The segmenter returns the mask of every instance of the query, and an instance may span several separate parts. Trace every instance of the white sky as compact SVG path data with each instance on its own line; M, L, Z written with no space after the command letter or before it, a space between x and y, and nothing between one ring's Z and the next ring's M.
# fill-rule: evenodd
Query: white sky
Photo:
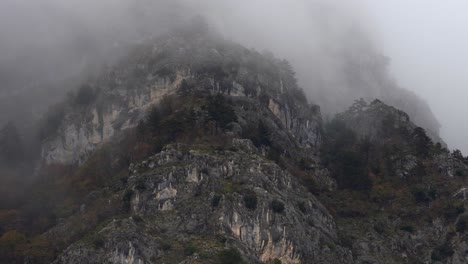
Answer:
M392 72L401 86L413 91L428 101L434 113L442 125L441 135L447 142L450 148L459 148L468 156L468 100L468 1L464 0L385 0L381 1L365 0L370 14L375 22L379 42L378 46L382 47L384 52L392 59L391 66Z

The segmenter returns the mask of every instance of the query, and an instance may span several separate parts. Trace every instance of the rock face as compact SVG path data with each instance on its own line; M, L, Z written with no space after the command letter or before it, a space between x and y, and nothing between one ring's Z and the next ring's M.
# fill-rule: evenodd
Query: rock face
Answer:
M98 79L91 81L71 98L69 106L63 109L63 117L54 134L45 140L42 153L45 164L83 164L104 144L113 144L118 136L138 125L152 107L160 105L168 97L226 98L236 117L225 125L206 131L227 138L229 149L205 151L198 146L173 144L157 154L129 167L130 175L126 183L108 198L111 205L120 196L128 210L125 218L118 218L95 231L91 239L75 242L57 258L56 263L190 263L198 257L202 263L217 263L218 252L226 248L235 248L248 263L262 263L278 260L282 263L348 263L353 260L349 250L341 247L333 218L324 206L293 175L273 161L271 156L305 159L316 164L322 140L322 121L319 107L308 104L296 81L288 63L244 48L204 32L186 33L175 32L137 48L134 54ZM198 123L210 123L213 113L204 104L193 108ZM202 256L190 254L174 255L178 246L194 245ZM325 170L317 170L317 178L329 185L334 185ZM56 235L71 225L66 222L47 233ZM242 136L255 138L255 145L248 139L241 139ZM80 212L86 215L88 205Z
M77 92L76 98L69 99L58 124L53 129L53 136L46 139L42 149L42 157L46 163L74 164L83 162L101 144L107 142L115 135L126 129L135 127L151 106L157 105L162 99L171 94L190 92L195 89L213 94L222 94L235 98L252 98L257 103L266 104L271 111L304 148L317 149L321 141L320 131L321 119L319 106L308 106L302 91L297 86L291 66L287 62L265 56L202 31L200 32L176 32L137 47L134 52L115 67L104 73L101 77L86 84ZM79 100L82 93L89 94L85 100Z
M98 82L91 84L96 87L93 96L97 96L97 99L93 99L85 105L79 105L72 108L67 108L57 132L57 137L47 139L42 148L42 157L48 163L57 163L62 164L81 163L88 158L90 154L94 152L99 145L109 141L117 132L130 128L135 127L142 118L149 107L160 102L167 95L175 93L182 80L189 74L183 71L178 71L174 80L162 77L156 77L151 84L145 85L138 87L128 87L121 84L108 89L102 88ZM114 80L117 84L120 81ZM107 78L106 82L111 82Z
M52 122L51 132L44 141L42 155L45 164L78 165L70 188L93 190L78 199L79 210L72 211L41 236L53 245L55 263L281 263L285 264L332 263L460 263L466 263L466 234L468 217L463 214L465 206L453 193L465 185L466 161L438 145L434 145L422 129L413 124L407 114L378 100L368 103L359 100L347 111L335 116L342 126L332 131L322 124L320 109L308 103L295 80L293 71L287 62L245 48L217 37L204 29L176 31L137 47L127 58L95 80L89 82L67 101L58 122ZM105 146L113 154L103 158L98 155ZM111 175L106 172L123 165L124 171ZM154 109L158 111L156 117L147 114ZM90 183L102 184L97 188L89 187Z
M250 263L259 263L277 259L285 263L349 263L352 259L349 251L336 245L338 240L335 224L332 217L316 198L301 186L295 178L270 161L264 159L250 141L234 139L234 150L207 154L197 151L182 152L176 148L170 147L160 153L137 165L131 167L131 175L126 188L134 192L131 199L131 212L144 220L137 223L133 218L114 221L98 232L104 241L103 249L95 250L79 243L67 249L59 259L68 263L108 263L175 263L167 259L159 240L177 243L179 238L186 243L199 237L214 237L218 235L228 237L227 241L223 243L217 242L219 247L226 245L234 245L241 250ZM150 236L145 232L149 228L165 231Z

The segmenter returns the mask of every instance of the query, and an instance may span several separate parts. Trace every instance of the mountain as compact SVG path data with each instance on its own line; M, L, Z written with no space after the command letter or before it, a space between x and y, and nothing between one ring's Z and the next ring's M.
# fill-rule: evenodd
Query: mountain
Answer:
M350 28L345 27L334 41L329 40L328 47L322 56L318 56L319 62L312 63L308 60L301 59L301 53L295 60L299 66L298 70L299 78L306 89L310 99L320 105L325 116L331 116L343 111L356 100L363 98L369 101L378 99L407 113L415 124L424 128L433 141L446 145L439 135L441 126L427 102L416 94L407 89L400 87L397 81L392 77L390 69L390 59L382 54L378 46L371 39L368 33L356 26L350 26ZM335 21L339 21L339 17L335 17L329 21L332 25ZM333 35L324 34L333 40Z
M0 261L7 263L379 263L466 263L466 227L468 223L463 199L452 195L467 185L468 161L458 152L451 153L440 144L435 144L423 129L413 123L409 115L379 100L370 101L360 100L329 122L324 122L319 107L308 102L288 62L276 58L270 53L260 53L224 39L211 31L201 20L136 46L128 56L83 84L45 117L39 130L42 141L39 166L21 204L0 210Z

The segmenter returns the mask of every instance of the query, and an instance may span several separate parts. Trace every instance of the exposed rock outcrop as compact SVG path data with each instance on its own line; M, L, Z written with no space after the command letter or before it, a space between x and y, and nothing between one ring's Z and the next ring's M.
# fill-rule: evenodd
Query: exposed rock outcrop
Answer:
M324 263L427 263L434 261L445 263L463 263L466 259L466 227L468 218L462 214L466 206L451 194L465 184L466 162L430 140L423 129L417 127L405 113L378 100L372 102L358 101L347 111L336 116L339 124L332 133L323 126L319 107L309 104L295 80L293 71L287 62L241 47L202 30L175 32L138 46L129 57L94 81L90 82L68 100L60 120L44 141L42 152L45 168L77 168L70 183L61 178L55 186L67 186L78 194L79 209L64 213L65 217L41 236L53 244L55 263L220 263L222 258L236 259L237 263L274 263L293 264ZM157 111L154 117L147 114L150 109ZM110 149L102 155L103 145Z
M132 198L132 213L144 219L138 223L130 219L115 220L98 232L103 241L103 249L94 250L81 243L72 246L59 258L70 262L76 256L82 256L81 261L103 260L114 263L162 263L165 258L162 246L157 244L160 240L172 243L179 243L178 239L188 241L200 236L214 237L220 235L228 238L224 245L218 242L220 247L231 245L239 248L252 264L278 259L285 263L350 263L352 258L348 250L340 247L333 218L314 196L298 183L294 177L270 161L265 160L249 140L235 140L233 145L239 150L206 154L195 150L187 152L182 152L176 148L170 147L160 153L137 165L130 168L132 172L127 187L135 192ZM150 236L144 232L149 228L164 231ZM273 200L284 206L279 209L271 206ZM247 197L255 200L254 206L248 204ZM128 234L127 238L120 240L121 234Z
M58 126L44 142L42 150L42 157L46 163L75 164L84 162L97 147L125 129L135 127L151 106L156 105L168 95L179 93L191 93L195 90L212 94L223 94L233 98L255 98L255 103L266 104L272 113L280 120L282 125L296 138L302 147L317 150L321 141L320 131L321 119L319 106L309 106L302 91L297 85L290 65L286 62L265 56L205 32L189 34L178 32L174 32L141 45L127 58L101 76L82 87L84 91L90 90L88 98L83 102L75 103L79 98L81 90L77 92L77 99L70 99Z

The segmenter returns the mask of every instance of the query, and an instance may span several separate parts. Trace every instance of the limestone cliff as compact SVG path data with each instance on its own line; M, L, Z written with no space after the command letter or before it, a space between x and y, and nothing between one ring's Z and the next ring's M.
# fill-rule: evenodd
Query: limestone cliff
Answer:
M348 250L335 245L338 240L335 224L332 217L314 196L306 191L293 176L270 161L264 159L261 154L249 140L233 139L232 150L212 153L205 153L195 150L186 152L170 147L137 165L131 167L131 174L126 189L132 190L131 205L132 214L141 217L140 222L130 218L113 221L98 232L104 241L102 248L96 249L84 243L77 243L65 251L60 257L58 262L75 263L103 263L107 262L122 263L119 259L132 260L124 263L179 263L185 259L163 251L162 242L189 244L195 241L206 240L195 245L199 253L208 255L199 259L200 263L217 263L210 260L215 257L213 252L224 247L234 247L240 250L249 263L263 263L277 259L284 263L350 263L351 257ZM255 197L255 205L249 205L246 197ZM184 263L192 263L193 256L187 256ZM216 239L216 235L226 237L227 241ZM160 230L153 233L147 233L149 229ZM212 247L205 244L212 240ZM278 207L271 206L276 203Z
M334 263L466 263L466 238L468 222L460 190L467 185L468 163L460 153L451 153L440 144L435 144L423 129L416 126L405 113L378 100L368 103L360 100L329 122L323 122L319 107L308 103L289 64L268 54L262 54L225 40L203 27L180 29L135 47L128 57L85 84L45 119L41 166L38 173L39 180L30 196L39 195L41 204L47 205L54 222L45 226L33 240L22 240L24 253L8 258L29 263L224 263L281 263L285 264Z
M56 263L217 263L219 255L226 249L234 249L249 263L264 263L275 260L284 263L348 263L351 259L350 250L341 247L333 218L322 204L302 185L302 181L316 182L322 188L333 188L334 182L323 168L319 168L319 151L322 141L322 122L319 106L309 105L295 79L293 71L287 62L250 50L201 30L189 33L176 31L135 48L132 54L100 77L90 81L69 98L59 123L44 141L42 153L45 169L56 164L71 165L88 168L105 146L114 145L127 136L126 131L140 131L140 140L151 135L146 145L153 144L156 140L164 139L163 150L128 165L129 174L123 184L109 181L111 192L96 189L93 200L86 199L80 207L81 214L71 216L69 220L49 230L44 237L58 237L73 244L57 257ZM71 224L78 219L87 219L100 200L108 200L109 208L123 202L124 218L117 217L116 212L107 216L115 219L93 231L82 225L80 230ZM297 167L299 163L309 171L300 178L292 175L287 169ZM179 255L180 247L195 244L197 254ZM163 108L157 118L152 121L150 111ZM83 231L94 238L76 241L75 236L83 236ZM177 143L177 138L190 138ZM186 128L183 120L192 124ZM220 142L216 147L209 141Z
M298 141L304 147L316 149L320 144L320 128L321 120L320 111L317 106L309 106L297 85L291 67L287 62L263 55L222 39L203 30L192 32L173 32L135 48L134 52L116 66L108 70L100 77L90 81L81 88L64 109L59 124L53 127L54 136L46 138L42 151L43 160L49 164L57 163L66 164L82 163L101 144L109 141L113 136L126 129L135 127L152 105L157 105L164 97L191 89L217 94L224 94L232 97L255 98L260 102L266 103L283 125ZM88 96L84 102L78 103L81 92Z

